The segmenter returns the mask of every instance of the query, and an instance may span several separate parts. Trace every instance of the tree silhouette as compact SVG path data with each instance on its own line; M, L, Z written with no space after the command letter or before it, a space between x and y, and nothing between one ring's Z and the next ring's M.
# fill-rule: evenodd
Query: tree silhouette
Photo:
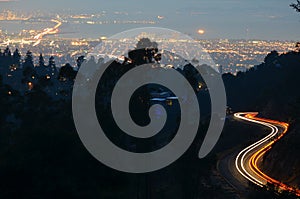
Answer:
M24 69L29 68L33 69L34 68L33 57L32 53L31 51L27 51L26 55L24 60L26 61L24 62L23 67Z
M70 80L74 80L76 76L76 71L74 71L72 66L68 63L66 64L62 67L61 68L59 72L59 78L61 81Z
M30 81L31 77L33 76L35 71L34 70L33 56L31 51L27 51L26 55L24 60L25 60L23 64L23 73L25 80L25 82Z
M265 57L264 62L268 65L269 65L273 64L278 57L279 57L279 53L278 52L274 50L275 51L271 51L271 53L270 53Z
M9 57L11 56L11 52L8 46L7 47L4 51L4 56Z
M300 12L300 0L297 0L297 3L294 3L290 5L290 6L298 12Z
M21 66L20 65L21 59L21 55L18 49L16 49L13 54L13 64L17 67Z
M56 67L55 60L53 56L52 56L49 58L48 67L54 68L52 67Z
M128 55L131 60L137 65L142 65L142 64L158 62L161 60L161 55L162 54L158 53L158 45L156 42L152 42L149 38L143 38L138 41L138 42L135 50L129 51Z
M140 49L151 48L158 48L158 44L155 42L150 42L152 41L148 38L141 38L138 42L136 46L136 49Z
M296 51L300 52L300 42L297 42L295 46L296 47Z
M44 58L42 54L42 52L39 57L39 67L45 67L45 63Z
M2 57L1 62L2 62L1 64L7 67L8 70L9 68L12 64L12 57L11 52L8 46L3 52L4 53L0 53L1 57Z
M78 69L80 68L85 59L85 56L79 56L76 61L76 62Z
M55 60L53 56L52 55L49 59L48 66L50 69L51 70L51 74L53 77L57 77L57 73L58 73L56 66Z

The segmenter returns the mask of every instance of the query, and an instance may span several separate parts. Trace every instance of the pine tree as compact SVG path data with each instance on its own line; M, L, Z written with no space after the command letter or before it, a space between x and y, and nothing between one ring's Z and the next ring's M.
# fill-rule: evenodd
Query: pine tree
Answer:
M39 65L37 66L41 67L45 67L45 63L44 58L42 54L43 53L40 53L39 60Z
M33 69L34 68L33 57L32 52L28 50L27 52L24 60L25 60L23 67L25 70L25 68L29 68Z
M9 69L12 64L12 57L11 52L8 46L6 46L8 47L4 50L2 59L2 63L1 63L5 68L9 70Z
M24 79L27 85L27 82L32 82L32 77L35 77L35 72L34 68L33 57L32 52L28 50L25 57L23 65L23 73Z
M19 67L21 62L21 55L18 49L16 49L13 54L13 64L17 67Z
M79 57L78 57L76 61L78 69L80 68L85 59L85 56L81 56Z
M52 67L56 67L55 60L53 56L52 56L49 58L48 67L54 68Z
M11 52L8 46L7 47L4 51L4 56L9 57L11 57Z
M48 66L50 68L51 72L51 76L56 77L57 77L58 73L56 66L54 57L52 55L49 59Z

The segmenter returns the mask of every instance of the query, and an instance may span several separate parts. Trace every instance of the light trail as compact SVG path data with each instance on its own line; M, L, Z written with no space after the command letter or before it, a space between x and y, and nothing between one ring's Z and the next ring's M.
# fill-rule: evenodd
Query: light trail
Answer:
M7 41L3 41L3 43L0 43L0 45L5 45L9 46L11 42L11 40L9 38Z
M262 139L247 147L240 152L237 156L235 160L235 166L238 172L245 178L251 182L261 187L265 186L269 183L274 185L278 190L291 192L300 197L300 190L285 184L275 179L274 179L262 172L258 165L264 154L272 148L273 144L283 137L287 132L289 124L268 119L265 119L256 117L257 113L250 112L252 113L238 113L234 114L235 117L246 121L259 124L271 128L271 133Z
M34 36L34 39L37 40L33 45L34 46L38 46L36 45L40 44L41 41L45 35L53 34L57 34L59 32L58 29L62 24L62 22L58 20L53 19L50 21L56 23L56 25L52 28L47 28L43 30L44 31L38 34L39 35Z

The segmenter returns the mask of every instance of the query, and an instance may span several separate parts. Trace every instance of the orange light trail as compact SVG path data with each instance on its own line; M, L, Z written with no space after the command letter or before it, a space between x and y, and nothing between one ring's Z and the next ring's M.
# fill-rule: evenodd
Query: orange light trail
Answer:
M236 159L236 167L241 174L247 179L252 182L262 187L267 184L262 181L272 184L280 190L284 190L293 193L298 196L300 196L300 190L285 184L273 178L262 172L258 165L258 163L266 152L268 152L276 142L282 138L288 131L289 124L287 123L277 121L263 118L256 117L258 113L236 113L234 117L248 121L257 123L268 127L272 129L272 133L263 139L253 144L245 149L241 152L239 154ZM246 168L243 164L244 164L244 157L253 150L255 150L259 146L265 143L270 140L273 140L268 143L260 148L252 155L247 163L251 171L249 173ZM284 129L281 134L276 126L278 126ZM250 173L252 172L256 175L255 176ZM241 157L241 162L240 160Z

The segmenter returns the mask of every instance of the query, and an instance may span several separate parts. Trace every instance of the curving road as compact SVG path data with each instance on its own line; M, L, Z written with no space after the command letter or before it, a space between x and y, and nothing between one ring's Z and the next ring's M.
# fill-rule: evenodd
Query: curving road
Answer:
M33 45L33 46L37 46L42 41L43 37L47 35L59 33L58 32L59 27L62 25L62 22L58 20L54 19L53 19L50 21L57 24L55 26L51 28L47 28L43 30L44 31L38 34L39 35L34 36L34 39L37 40Z
M290 191L300 197L300 190L297 190L294 188L282 183L279 181L265 174L259 167L262 161L263 155L272 148L273 144L283 137L286 133L288 129L289 124L272 120L260 118L256 117L258 113L249 112L245 113L238 113L234 114L235 118L269 127L271 130L270 134L258 141L252 144L244 149L236 155L234 163L236 171L245 179L249 182L251 182L259 186L263 187L268 184L272 184L280 190Z

